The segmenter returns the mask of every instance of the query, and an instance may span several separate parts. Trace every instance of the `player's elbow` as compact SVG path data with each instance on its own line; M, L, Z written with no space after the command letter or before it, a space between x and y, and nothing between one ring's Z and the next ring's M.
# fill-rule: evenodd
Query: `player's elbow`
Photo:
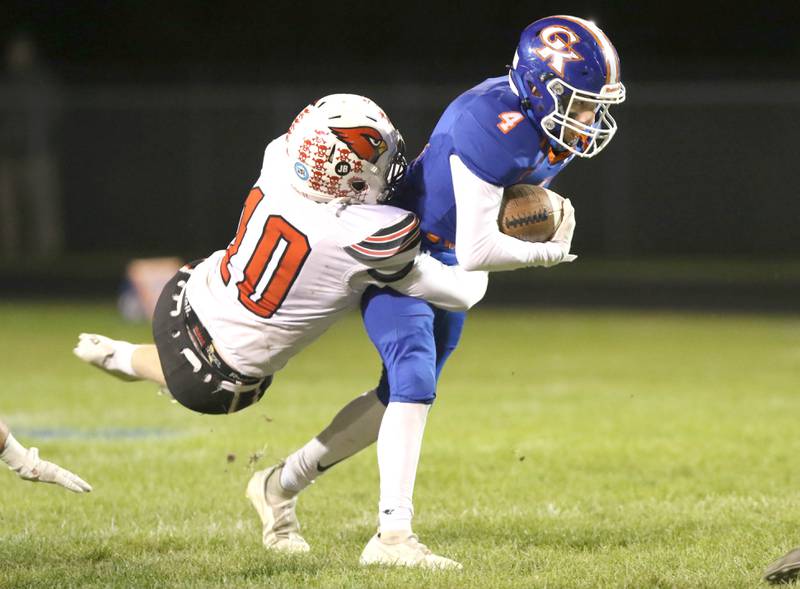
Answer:
M489 273L485 271L472 272L473 273L476 286L469 301L469 308L470 308L482 300L486 293L488 285L488 279Z
M431 302L433 306L446 311L455 312L466 312L477 302L470 299L461 298L444 301Z
M462 263L459 258L459 263L465 270L470 271L477 271L482 270L482 266L477 260L467 259Z
M488 284L488 272L478 271L476 272L469 272L463 286L459 291L460 295L457 301L457 308L451 309L457 311L466 311L470 309L480 301L482 300L485 295Z
M456 246L455 251L459 266L467 271L474 271L483 270L484 260L479 256L477 254L475 250L464 247L459 247L457 243Z

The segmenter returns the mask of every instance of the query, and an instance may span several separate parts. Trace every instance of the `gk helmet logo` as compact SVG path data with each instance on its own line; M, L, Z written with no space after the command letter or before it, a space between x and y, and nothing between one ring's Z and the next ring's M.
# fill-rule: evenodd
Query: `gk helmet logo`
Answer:
M582 61L583 57L573 49L573 45L581 40L571 29L561 25L551 25L542 30L539 37L544 46L533 51L554 71L562 78L564 74L564 69L566 62L577 61Z
M338 128L330 127L330 129L338 139L347 145L360 159L368 161L374 165L379 158L388 148L386 143L379 131L371 127L363 126L362 127L344 128Z

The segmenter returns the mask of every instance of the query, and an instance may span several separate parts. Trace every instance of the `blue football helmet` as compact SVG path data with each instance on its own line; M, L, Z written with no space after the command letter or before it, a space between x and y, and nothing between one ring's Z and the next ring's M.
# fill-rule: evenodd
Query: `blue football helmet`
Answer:
M621 81L619 57L608 37L592 22L572 16L551 16L536 21L523 30L509 74L510 87L520 98L522 111L540 127L552 147L559 152L566 150L581 157L592 157L601 151L611 140L618 126L609 113L609 106L625 101L625 88ZM594 111L594 117L587 117L587 111Z

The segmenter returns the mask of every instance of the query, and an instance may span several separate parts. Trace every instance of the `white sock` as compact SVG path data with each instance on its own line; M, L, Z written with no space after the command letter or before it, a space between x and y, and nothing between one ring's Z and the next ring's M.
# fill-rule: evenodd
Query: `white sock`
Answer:
M310 484L320 475L333 465L355 454L373 443L377 440L385 407L377 397L374 389L355 398L339 411L332 421L321 433L288 457L281 473L280 484L286 490L297 493Z
M379 529L381 533L398 531L411 532L411 522L413 515L413 491L426 421L430 406L425 404L390 402L383 417L378 437L377 450L380 474Z
M115 352L106 360L105 367L112 370L116 370L133 377L141 378L141 376L135 372L132 366L132 358L134 351L139 345L119 340L112 340L112 344Z
M15 439L11 433L9 433L4 446L0 454L0 458L13 470L17 469L22 465L28 450Z

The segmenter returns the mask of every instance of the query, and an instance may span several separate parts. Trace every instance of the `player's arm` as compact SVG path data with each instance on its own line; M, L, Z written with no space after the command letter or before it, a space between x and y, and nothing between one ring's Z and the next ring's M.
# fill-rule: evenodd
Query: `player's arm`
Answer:
M466 311L482 299L485 294L488 283L488 273L483 271L467 271L459 266L448 266L425 253L420 253L410 262L406 263L404 267L392 274L388 272L389 268L370 270L370 276L380 284L384 284L405 295L424 299L439 308L450 311Z
M458 311L467 310L481 299L485 293L488 279L485 272L468 272L457 266L449 267L428 255L419 255L420 234L418 218L412 213L406 212L400 220L357 243L345 248L348 253L368 267L368 282L381 286L389 286L403 294L424 299L436 306L446 310Z
M569 252L575 225L574 211L568 199L564 202L563 219L552 240L545 243L530 243L513 238L500 232L497 221L503 194L503 187L492 184L482 179L472 172L456 154L450 156L450 165L457 213L456 255L460 265L469 270L481 270L494 271L536 266L549 267L576 259Z
M35 482L43 482L57 484L71 491L78 493L90 492L92 487L76 475L51 462L41 460L38 455L38 449L34 447L27 449L16 440L2 421L0 421L0 459L4 462L23 479Z

